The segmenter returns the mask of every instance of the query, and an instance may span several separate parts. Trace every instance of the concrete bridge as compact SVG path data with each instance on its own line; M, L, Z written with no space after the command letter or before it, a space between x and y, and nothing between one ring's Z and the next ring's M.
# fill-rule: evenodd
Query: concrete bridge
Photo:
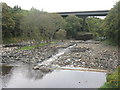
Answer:
M83 11L69 12L57 12L55 13L62 15L60 16L65 17L69 15L75 15L81 17L94 16L106 16L109 12L109 10L100 10L98 11Z
M83 19L83 30L84 32L85 28L86 17L91 16L106 16L109 12L109 10L97 10L95 11L83 11L69 12L57 12L54 14L59 14L63 17L67 17L69 15L75 15L79 17L82 17Z

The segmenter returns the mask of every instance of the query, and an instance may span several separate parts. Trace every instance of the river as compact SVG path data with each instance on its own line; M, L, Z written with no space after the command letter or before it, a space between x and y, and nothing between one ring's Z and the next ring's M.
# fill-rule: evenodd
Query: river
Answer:
M57 67L51 70L40 69L36 70L33 69L34 66L29 64L21 65L10 65L4 64L0 67L2 67L2 75L0 77L2 79L1 88L98 88L103 85L106 81L106 73L104 72L100 72L86 71L83 70L83 71L72 69L67 69L60 67L58 67L62 69L55 69L57 68ZM39 68L42 65L46 66L50 66L53 61L56 60L61 55L70 51L70 49L74 47L75 45L75 44L73 45L68 47L64 49L59 49L58 53L54 55L50 58L49 59L42 62L43 63L38 63L37 67L36 65L35 67Z
M46 72L39 70L33 70L31 67L31 65L15 66L8 66L6 65L2 67L3 72L2 75L2 87L7 88L98 88L103 85L106 81L106 73L98 72L79 71L69 70L55 70L51 72Z

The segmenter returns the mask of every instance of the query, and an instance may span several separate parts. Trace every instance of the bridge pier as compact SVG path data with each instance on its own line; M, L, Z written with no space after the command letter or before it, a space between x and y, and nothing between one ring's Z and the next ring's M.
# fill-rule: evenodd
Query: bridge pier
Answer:
M86 20L87 16L85 17L83 17L83 31L87 31L85 29L86 24Z

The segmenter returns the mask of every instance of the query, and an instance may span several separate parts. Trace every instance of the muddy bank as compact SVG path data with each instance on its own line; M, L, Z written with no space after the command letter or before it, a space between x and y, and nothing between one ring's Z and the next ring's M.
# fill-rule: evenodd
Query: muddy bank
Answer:
M33 64L40 63L45 60L49 58L53 55L57 53L59 48L65 48L72 44L71 42L64 42L66 43L62 42L59 42L59 43L47 45L46 46L38 47L34 49L30 50L17 50L22 47L1 47L0 50L2 58L2 63L28 63L26 64L31 63Z

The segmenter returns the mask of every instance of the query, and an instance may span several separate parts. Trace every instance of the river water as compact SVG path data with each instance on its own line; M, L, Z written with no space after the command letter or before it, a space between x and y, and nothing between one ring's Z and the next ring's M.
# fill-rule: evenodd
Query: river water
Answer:
M79 71L69 70L56 70L48 72L39 70L33 70L31 66L32 65L15 66L11 66L3 65L2 68L2 87L7 88L98 88L103 85L106 81L106 73L98 72Z

